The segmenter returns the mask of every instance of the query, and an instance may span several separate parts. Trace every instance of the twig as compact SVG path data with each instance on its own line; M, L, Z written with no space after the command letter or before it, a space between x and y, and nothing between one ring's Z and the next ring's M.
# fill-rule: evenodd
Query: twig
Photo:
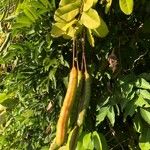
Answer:
M134 69L135 68L135 64L145 56L148 52L148 50L147 50L143 53L145 54L140 55L137 59L135 59L132 65L132 67L124 71L130 71Z
M75 64L74 65L75 57L75 38L73 38L73 55L72 64L73 68Z
M85 51L85 28L83 31L82 44L82 57L84 65L84 68L86 72L87 70L86 62Z
M134 70L135 64L137 62L145 56L148 52L148 50L146 50L144 54L140 55L137 59L135 59L132 65L131 71L133 68Z
M119 146L123 143L129 140L129 138L125 140L124 140L116 145L109 150L113 150L114 148Z
M119 143L118 144L116 144L120 146L122 150L124 150L123 146L122 145L119 141L117 137L116 138L116 133L112 126L111 125L108 119L107 120L107 121L109 125L110 131L111 131L113 136L114 136L115 140Z

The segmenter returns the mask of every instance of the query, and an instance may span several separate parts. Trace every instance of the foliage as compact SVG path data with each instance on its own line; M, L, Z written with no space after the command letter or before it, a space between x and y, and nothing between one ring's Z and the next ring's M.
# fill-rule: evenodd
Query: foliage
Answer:
M0 27L0 82L0 149L6 150L23 149L40 149L44 150L49 149L49 146L55 136L56 130L56 124L59 116L59 112L64 98L68 82L68 75L72 60L72 55L71 51L72 45L72 38L75 36L80 39L82 31L86 28L86 52L88 69L92 77L91 94L90 104L86 114L85 122L78 138L77 147L78 150L91 149L105 150L106 149L135 149L148 150L150 146L150 72L149 68L150 54L149 50L150 46L149 26L150 22L149 16L150 12L150 2L145 0L121 0L117 1L113 0L88 0L78 1L62 0L59 2L52 0L2 0L0 3L0 19L1 17ZM115 52L117 64L112 64L110 57L111 51Z

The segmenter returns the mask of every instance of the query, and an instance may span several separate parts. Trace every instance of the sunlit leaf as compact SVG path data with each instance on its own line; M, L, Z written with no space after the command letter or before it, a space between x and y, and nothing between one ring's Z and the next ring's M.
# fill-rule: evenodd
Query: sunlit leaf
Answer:
M130 15L132 13L133 9L134 1L132 0L119 0L119 4L120 8L126 15Z
M62 22L62 21L64 22L68 22L75 18L76 16L79 12L80 5L81 1L79 0L76 1L76 2L68 4L62 7L59 7L55 12L54 17L55 21Z
M0 93L0 103L2 103L8 99L13 98L15 94L16 93Z
M71 37L74 37L76 31L74 27L71 26L77 22L77 20L75 19L67 23L65 22L58 22L52 25L51 35L55 37L58 37L64 34L65 34Z
M98 26L98 28L92 30L93 34L99 37L103 37L102 38L106 36L107 36L107 35L109 32L108 28L106 24L102 18L100 18L101 22L100 26Z
M26 16L24 15L19 16L16 20L16 22L13 26L13 28L17 28L26 27L30 27L31 26L33 22Z
M63 28L65 24L66 23L56 23L52 25L51 35L55 37L57 37L61 36L65 33L65 29L64 31Z
M112 125L113 126L114 126L115 120L115 115L114 108L115 107L111 106L108 111L107 114L107 116L109 120Z
M84 149L93 149L93 145L91 141L91 137L93 135L90 133L89 133L85 134L85 136L83 138L83 145Z
M87 11L88 10L92 7L93 3L94 0L83 0L83 11Z
M27 8L24 8L23 10L26 16L33 22L35 22L35 18L34 17L31 13Z
M49 1L47 0L40 0L41 3L46 7L51 7L51 5Z
M98 133L95 131L92 133L92 136L94 144L94 148L98 150L102 150L102 145L101 140Z
M70 3L73 3L77 0L60 0L59 5L60 6L64 6Z
M140 108L140 112L143 119L150 125L150 109L146 109Z
M144 90L140 89L140 94L141 94L143 98L150 100L150 93L146 90Z
M97 124L100 124L105 118L108 112L109 108L110 107L104 107L100 108L100 109L96 118L97 122Z
M142 128L142 132L140 136L139 143L139 147L140 145L141 150L149 150L150 146L150 127L144 127L146 128Z
M135 84L136 87L146 89L150 89L150 83L145 80L146 79L141 78L139 80L138 78Z
M91 8L91 10L90 8L87 12L83 12L81 18L81 23L85 26L90 29L94 29L98 27L99 25L100 27L101 22L98 14L97 11Z
M145 100L141 94L140 94L136 100L135 105L142 107L145 106L146 107L150 107L150 104Z
M94 38L90 29L87 29L87 34L88 40L91 46L94 47L95 45L95 43Z
M142 123L142 121L140 117L139 113L137 113L134 118L133 121L134 127L137 132L141 133Z

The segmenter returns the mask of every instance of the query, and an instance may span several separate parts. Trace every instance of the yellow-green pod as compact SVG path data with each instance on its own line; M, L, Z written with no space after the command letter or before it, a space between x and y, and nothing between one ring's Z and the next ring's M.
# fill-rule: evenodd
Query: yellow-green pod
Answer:
M82 88L83 84L83 79L84 77L82 71L78 70L78 81L76 93L75 100L71 111L70 122L70 126L73 127L74 127L75 123L76 124L78 112L78 105L80 101L81 97Z
M59 147L58 146L56 143L56 139L55 137L51 144L49 150L55 150Z
M90 99L91 91L91 83L90 76L86 70L84 74L85 78L83 91L83 95L82 95L80 104L79 109L78 117L77 121L77 125L80 127L82 125L83 125L84 120L86 112L87 107L88 109Z
M65 150L75 150L77 142L78 135L79 129L78 125L77 127L76 125L69 134L67 142L67 149Z
M68 121L70 114L70 112L72 108L74 101L76 93L77 85L77 81L78 73L76 68L74 66L71 70L69 80L68 87L64 100L63 105L61 109L59 118L57 123L56 134L56 144L59 146L63 145L63 144L65 141L66 136L67 132Z

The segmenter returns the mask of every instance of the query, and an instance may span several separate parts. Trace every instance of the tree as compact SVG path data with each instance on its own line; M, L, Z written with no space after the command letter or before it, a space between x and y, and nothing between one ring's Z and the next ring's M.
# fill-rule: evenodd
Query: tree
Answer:
M0 52L0 71L1 75L0 92L0 149L6 150L15 149L48 149L56 134L56 126L67 88L69 74L72 63L72 41L76 37L78 52L78 58L79 64L82 63L83 37L85 41L84 45L88 72L91 77L91 96L83 124L80 130L77 140L77 149L81 150L88 149L135 149L148 150L150 146L150 74L149 68L150 54L149 50L150 46L149 26L150 22L149 16L150 12L149 8L150 2L145 0L138 1L136 0L108 0L91 0L75 1L63 0L56 2L53 0L15 0L2 0L0 4L1 15ZM68 128L68 136L71 137L72 131L73 127ZM63 145L70 142L72 138L68 138Z

